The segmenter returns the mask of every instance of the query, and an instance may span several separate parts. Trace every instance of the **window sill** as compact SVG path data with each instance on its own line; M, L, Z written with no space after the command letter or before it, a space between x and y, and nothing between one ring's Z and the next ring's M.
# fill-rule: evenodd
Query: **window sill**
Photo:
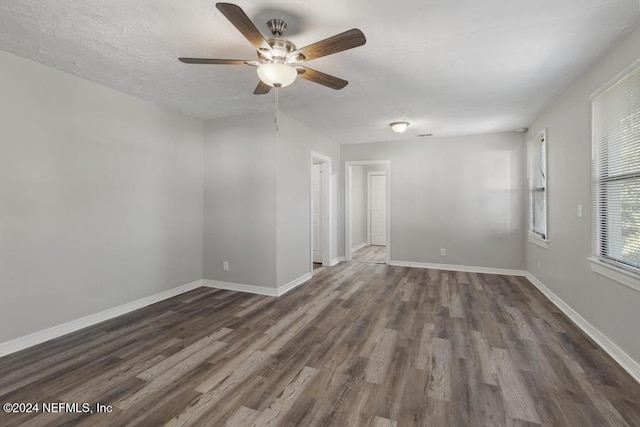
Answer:
M608 278L634 290L640 292L640 276L624 269L602 261L594 257L587 258L591 264L591 270L595 273Z
M548 249L548 240L545 240L538 236L530 232L528 234L528 241L531 243L544 249Z

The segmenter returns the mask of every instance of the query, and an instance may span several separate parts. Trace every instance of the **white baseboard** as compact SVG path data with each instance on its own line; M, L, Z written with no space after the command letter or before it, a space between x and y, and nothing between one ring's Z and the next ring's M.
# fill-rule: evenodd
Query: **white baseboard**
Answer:
M277 292L278 296L281 296L312 278L312 274L309 272L297 278L282 286L277 288Z
M351 249L351 253L355 252L360 249L364 247L368 246L367 242L362 242Z
M527 271L523 270L517 270L455 265L422 263L416 262L390 261L389 265L409 267L428 268L444 270L520 276L524 276L537 288L557 307L571 319L573 323L592 339L624 369L640 383L640 364L614 343L605 335L592 325L570 306L537 279L534 275Z
M592 339L638 382L640 382L640 364L615 344L605 335L592 325L577 312L541 282L530 272L526 272L525 277L562 311L584 332Z
M310 272L309 272L291 281L284 285L277 288L271 288L235 283L203 279L203 285L212 288L228 290L249 293L277 297L283 295L296 287L309 280L312 276Z
M271 296L278 296L277 289L250 285L241 284L230 282L219 281L203 279L204 286L219 289L228 290L248 293Z
M345 257L336 257L338 258L334 258L331 262L331 267L332 267L340 263L345 261Z
M0 344L0 357L19 351L24 349L79 330L116 317L197 288L203 285L202 280L198 280L193 282L124 304L93 314L24 336Z
M394 266L410 267L454 271L479 273L488 274L508 275L519 276L526 276L526 272L523 270L511 269L493 268L473 266L468 266L444 264L426 263L418 262L398 261L392 260L387 264Z

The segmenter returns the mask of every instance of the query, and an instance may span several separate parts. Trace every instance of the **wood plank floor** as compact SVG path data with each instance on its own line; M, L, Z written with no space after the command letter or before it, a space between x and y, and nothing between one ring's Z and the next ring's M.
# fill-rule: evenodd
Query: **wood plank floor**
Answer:
M386 263L386 247L382 246L368 245L370 246L365 246L352 253L352 260L357 261L379 263Z
M56 402L102 404L114 407L110 413L62 413L0 414L0 426L49 426L70 425L93 426L143 425L248 426L284 425L299 426L451 426L640 426L640 386L534 288L525 278L419 269L364 263L344 263L320 270L311 281L279 298L202 288L0 359L0 402Z

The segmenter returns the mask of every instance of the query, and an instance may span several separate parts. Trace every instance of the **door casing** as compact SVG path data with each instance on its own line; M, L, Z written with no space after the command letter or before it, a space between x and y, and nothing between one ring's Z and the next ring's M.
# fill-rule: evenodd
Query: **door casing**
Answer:
M312 151L309 165L309 177L311 178L313 163L320 163L322 172L321 175L322 182L320 184L321 211L322 231L322 241L320 247L322 254L322 266L331 266L331 236L332 232L331 223L331 174L332 166L331 158L323 154ZM310 210L309 214L310 250L310 273L313 274L313 251L314 247L313 234L313 182L310 180Z

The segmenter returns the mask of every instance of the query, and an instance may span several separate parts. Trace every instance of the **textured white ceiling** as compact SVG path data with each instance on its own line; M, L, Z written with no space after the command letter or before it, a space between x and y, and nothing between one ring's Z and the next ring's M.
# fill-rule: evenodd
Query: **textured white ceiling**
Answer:
M300 79L280 92L279 109L341 143L352 143L411 138L418 134L453 135L506 131L528 126L539 112L567 88L612 42L640 25L639 0L350 0L284 0L280 1L236 0L264 34L269 35L265 22L274 17L284 18L291 29L284 35L300 47L354 27L362 29L368 40L365 46L308 62L307 66L348 80L350 84L340 92ZM217 10L212 0L110 0L0 0L0 48L122 91L204 119L274 110L274 97L252 95L257 82L255 68L244 66L187 65L176 60L180 56L243 59L255 59L255 49ZM402 119L412 123L406 134L393 135L387 123Z

